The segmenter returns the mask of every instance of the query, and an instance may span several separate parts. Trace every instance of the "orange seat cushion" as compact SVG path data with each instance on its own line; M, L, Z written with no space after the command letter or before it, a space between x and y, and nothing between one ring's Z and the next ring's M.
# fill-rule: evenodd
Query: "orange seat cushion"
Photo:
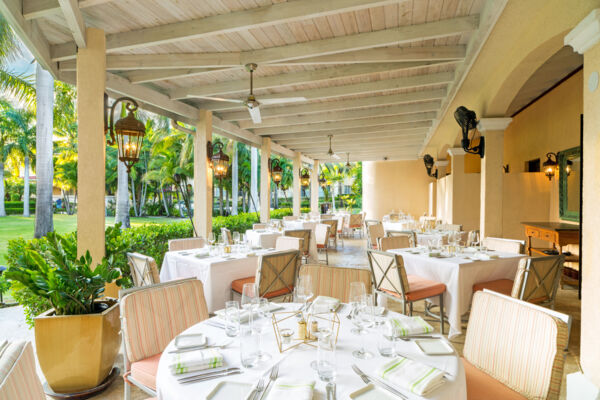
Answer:
M162 352L153 356L132 363L130 370L132 379L133 378L138 382L152 389L152 390L156 390L156 378L159 361L162 354Z
M527 398L520 394L484 372L480 370L465 359L461 358L465 369L467 392L467 400L486 400L491 399L514 400L522 400Z
M429 280L416 275L407 275L407 279L409 284L410 290L405 296L407 301L416 301L440 295L446 291L446 285L438 282ZM398 293L384 289L380 289L396 297L399 297Z
M317 248L322 249L326 248L325 247L325 245L321 244L317 244Z
M253 276L251 277L243 278L232 281L231 286L232 290L239 294L242 294L244 284L249 283L255 283L255 277ZM292 293L293 287L292 285L291 290L289 290L286 288L279 289L271 292L266 293L261 296L264 298L273 298L281 296Z
M473 292L482 291L486 289L503 294L510 296L512 292L513 284L513 280L505 279L500 279L500 280L478 283L473 286Z

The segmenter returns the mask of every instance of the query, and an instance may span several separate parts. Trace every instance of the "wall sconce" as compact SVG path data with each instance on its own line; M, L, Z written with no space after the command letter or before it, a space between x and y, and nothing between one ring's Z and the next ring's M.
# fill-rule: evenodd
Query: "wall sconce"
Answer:
M318 179L319 184L321 187L325 187L327 184L327 180L324 175L325 174L321 174Z
M545 174L548 178L551 181L556 172L556 168L558 164L557 159L557 154L552 152L550 152L546 154L547 160L542 164L544 169ZM551 158L554 157L554 159Z
M280 160L278 159L270 159L269 162L269 171L271 174L273 182L275 183L278 188L282 180L283 170L280 164Z
M215 178L222 179L227 175L228 168L229 164L229 158L223 151L223 143L219 141L215 141L214 145L211 141L207 141L207 157L211 164Z
M301 168L299 173L300 175L300 182L302 187L308 187L310 183L310 174L308 169L306 168Z
M569 160L567 160L565 170L567 177L571 175L572 169L573 161Z
M108 95L104 93L104 134L109 137L106 144L113 146L116 142L118 149L118 157L126 166L128 174L133 165L138 161L143 139L145 135L145 125L135 117L133 113L138 109L138 104L134 99L127 97L118 98L110 107L108 104ZM117 103L126 102L126 108L129 114L124 118L118 120L115 124L114 119L114 113Z
M424 157L424 164L426 168L428 177L433 177L437 179L438 175L438 171L437 170L433 173L432 174L432 169L434 165L434 161L433 157L429 154L425 154Z
M479 145L471 147L473 138L469 139L468 136L469 131L477 128L477 121L476 114L474 111L470 110L463 106L459 106L456 110L454 114L455 119L461 128L462 130L462 135L461 146L466 153L477 154L482 158L484 157L485 143L483 135L480 138Z

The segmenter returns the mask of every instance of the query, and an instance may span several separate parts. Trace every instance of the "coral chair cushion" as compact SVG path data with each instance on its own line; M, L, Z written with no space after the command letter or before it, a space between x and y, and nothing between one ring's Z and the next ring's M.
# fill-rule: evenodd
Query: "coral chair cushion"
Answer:
M463 358L462 359L465 370L467 390L467 399L472 400L502 399L505 400L525 400L526 398L517 392L475 367Z
M232 281L231 286L232 290L238 294L242 294L244 284L249 283L254 283L256 279L254 276L252 277L243 278ZM267 298L273 298L285 295L291 293L287 288L284 288L263 294L262 297Z
M159 361L162 353L160 353L142 360L137 361L131 364L130 370L131 372L130 376L138 382L156 391L156 378L158 367Z
M0 399L14 399L45 400L46 398L42 385L36 372L35 358L31 342L19 341L17 342L0 344Z
M486 289L503 294L510 296L512 291L514 281L507 279L500 279L494 281L484 282L473 285L473 292L482 291Z
M407 278L410 290L410 291L405 294L407 300L411 301L415 301L428 298L439 295L445 292L446 288L445 284L423 278L419 276L408 274Z

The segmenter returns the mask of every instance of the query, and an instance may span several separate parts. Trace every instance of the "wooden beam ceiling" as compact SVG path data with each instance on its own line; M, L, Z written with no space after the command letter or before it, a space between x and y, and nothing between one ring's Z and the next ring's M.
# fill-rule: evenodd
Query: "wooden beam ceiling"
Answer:
M56 14L61 12L61 5L59 0L23 0L22 8L24 20L29 20L46 17ZM76 4L81 9L103 4L115 0L79 0Z
M61 9L62 9L67 25L72 33L76 45L80 48L85 48L86 44L85 29L86 29L83 17L79 8L77 0L58 0Z
M358 134L367 135L382 132L411 132L421 131L424 128L428 128L432 125L431 121L423 121L421 122L404 123L383 125L379 126L351 128L332 132L330 130L298 133L275 135L272 139L277 142L282 142L287 139L293 139L309 137L316 138L325 137L332 134L339 136Z
M371 140L406 137L419 137L423 138L427 132L427 130L422 128L412 128L414 129L403 130L391 129L377 132L353 133L347 133L335 132L334 136L341 140L352 141L356 139L361 139L368 138ZM278 136L273 138L276 142L286 146L291 146L301 144L310 144L327 137L323 135L312 137L314 136L296 135L295 136L287 139L282 139Z

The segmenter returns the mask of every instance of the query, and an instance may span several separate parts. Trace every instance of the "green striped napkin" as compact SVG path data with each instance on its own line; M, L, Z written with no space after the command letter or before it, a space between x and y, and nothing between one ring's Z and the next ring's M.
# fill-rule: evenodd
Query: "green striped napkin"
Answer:
M313 392L315 384L315 380L304 381L294 380L282 378L278 378L275 382L268 396L268 400L280 400L284 398L287 400L312 400L313 396Z
M427 366L413 360L402 357L398 357L387 363L376 372L377 376L390 383L403 389L408 390L420 396L425 396L432 391L444 383L444 372L436 368Z
M198 350L174 354L171 363L169 364L169 368L172 374L180 374L214 368L223 366L223 357L217 349L206 349L202 350Z
M391 321L396 336L405 336L425 334L432 333L435 329L429 324L420 316L416 316L414 317L392 318Z

